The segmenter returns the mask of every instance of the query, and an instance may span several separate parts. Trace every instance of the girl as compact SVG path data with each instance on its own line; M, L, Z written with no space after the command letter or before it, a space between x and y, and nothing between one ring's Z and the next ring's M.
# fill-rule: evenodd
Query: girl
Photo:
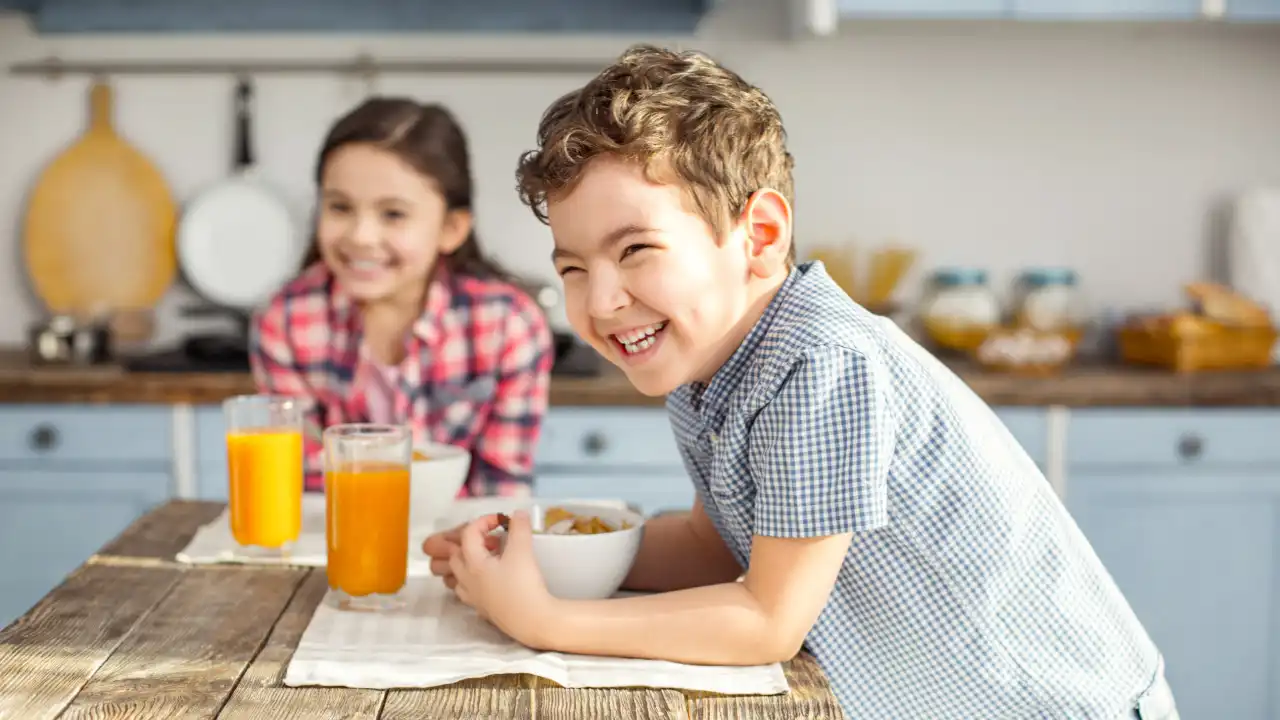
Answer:
M335 123L322 146L315 174L319 192L313 243L300 275L289 283L254 317L250 356L252 371L261 392L303 397L309 405L304 443L307 491L322 490L320 429L340 422L408 423L416 439L467 447L472 453L471 474L462 495L528 495L533 454L546 408L553 353L550 330L538 306L481 253L473 228L472 187L466 138L456 119L444 108L403 99L377 98L368 100Z

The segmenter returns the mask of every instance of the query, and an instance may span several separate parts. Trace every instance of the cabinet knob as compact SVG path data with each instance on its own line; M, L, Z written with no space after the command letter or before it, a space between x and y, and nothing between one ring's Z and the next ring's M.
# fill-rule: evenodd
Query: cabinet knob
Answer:
M594 456L602 453L605 449L607 444L604 436L597 432L593 432L586 435L583 440L583 449L586 454Z
M39 425L31 432L30 439L30 444L32 448L38 451L46 451L51 449L57 445L58 439L58 434L54 427L47 425Z
M1202 454L1203 448L1203 442L1197 435L1184 435L1180 440L1178 444L1178 451L1183 460L1192 460L1196 459Z

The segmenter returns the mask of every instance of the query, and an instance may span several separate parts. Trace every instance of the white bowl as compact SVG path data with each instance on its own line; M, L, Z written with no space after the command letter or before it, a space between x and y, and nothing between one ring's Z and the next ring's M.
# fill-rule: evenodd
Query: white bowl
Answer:
M430 459L421 461L412 461L410 476L410 528L431 527L438 519L447 515L467 479L472 455L465 449L453 446L430 443L416 443L413 450L425 455Z
M624 521L632 526L626 529L587 535L559 535L535 533L532 537L534 554L549 592L555 597L565 599L601 599L610 597L617 592L634 563L643 533L644 517L633 511L601 504L563 502L539 504L534 512L545 512L548 507L560 507L576 514L597 516L616 527ZM521 508L530 510L529 505Z

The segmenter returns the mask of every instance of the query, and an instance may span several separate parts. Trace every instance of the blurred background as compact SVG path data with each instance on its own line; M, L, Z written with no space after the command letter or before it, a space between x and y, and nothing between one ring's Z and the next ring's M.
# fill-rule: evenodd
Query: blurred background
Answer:
M146 218L106 193L76 192L110 151L80 150L95 106L135 157L136 180L158 217L181 216L203 191L234 172L236 90L247 80L258 178L280 192L304 231L313 205L315 156L328 125L370 93L444 103L460 117L470 138L480 234L489 253L530 279L557 332L559 358L534 491L547 496L620 497L651 512L690 507L692 496L659 399L643 398L569 335L548 255L552 240L514 193L514 168L548 102L585 81L629 44L640 41L706 51L762 88L781 108L795 160L798 255L821 260L856 300L895 319L947 361L998 413L1057 491L1160 645L1185 718L1280 718L1280 380L1271 312L1280 302L1280 0L623 0L317 1L0 0L0 271L0 622L9 622L135 518L169 499L226 500L223 397L253 390L244 361L244 317L277 283L252 272L263 257L290 257L296 237L270 249L227 241L183 254L170 237L138 239Z
M327 126L370 91L444 102L461 117L470 136L477 180L478 223L487 248L513 269L550 282L549 237L512 191L515 157L531 146L538 116L551 98L583 82L595 67L635 40L706 50L763 88L781 108L796 158L798 242L803 255L831 246L866 253L893 242L917 253L895 296L908 303L925 296L929 272L950 267L983 269L996 296L1011 295L1020 272L1045 266L1071 269L1093 314L1181 303L1183 283L1227 273L1224 247L1233 203L1244 193L1275 180L1280 168L1280 21L1280 3L1227 2L1224 17L1206 16L1200 0L992 0L940 1L840 0L838 26L829 30L823 3L788 0L661 0L583 16L578 0L556 0L537 12L508 1L468 3L469 12L434 9L448 3L398 1L293 3L2 0L14 9L0 16L0 64L44 61L139 62L137 71L110 75L116 130L154 165L179 203L232 171L234 75L217 65L252 60L348 64L364 53L376 59L444 61L434 70L389 72L369 78L337 68L254 74L256 161L305 218L312 204L314 156ZM84 132L89 76L1 75L0 251L16 259L0 267L1 330L0 343L21 345L46 313L16 256L25 204L44 167ZM183 317L180 308L202 302L180 277L155 304L155 342L173 342L210 321ZM497 58L516 64L565 63L569 69L554 72L450 71L450 65ZM205 67L165 75L163 65L196 60Z

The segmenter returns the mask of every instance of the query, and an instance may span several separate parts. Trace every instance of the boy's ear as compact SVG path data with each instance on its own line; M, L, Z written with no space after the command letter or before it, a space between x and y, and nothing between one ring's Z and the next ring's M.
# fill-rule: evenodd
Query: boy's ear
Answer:
M760 277L769 277L786 268L792 237L792 212L789 202L778 192L768 187L752 193L739 220L747 238L749 253L748 267L753 274Z

